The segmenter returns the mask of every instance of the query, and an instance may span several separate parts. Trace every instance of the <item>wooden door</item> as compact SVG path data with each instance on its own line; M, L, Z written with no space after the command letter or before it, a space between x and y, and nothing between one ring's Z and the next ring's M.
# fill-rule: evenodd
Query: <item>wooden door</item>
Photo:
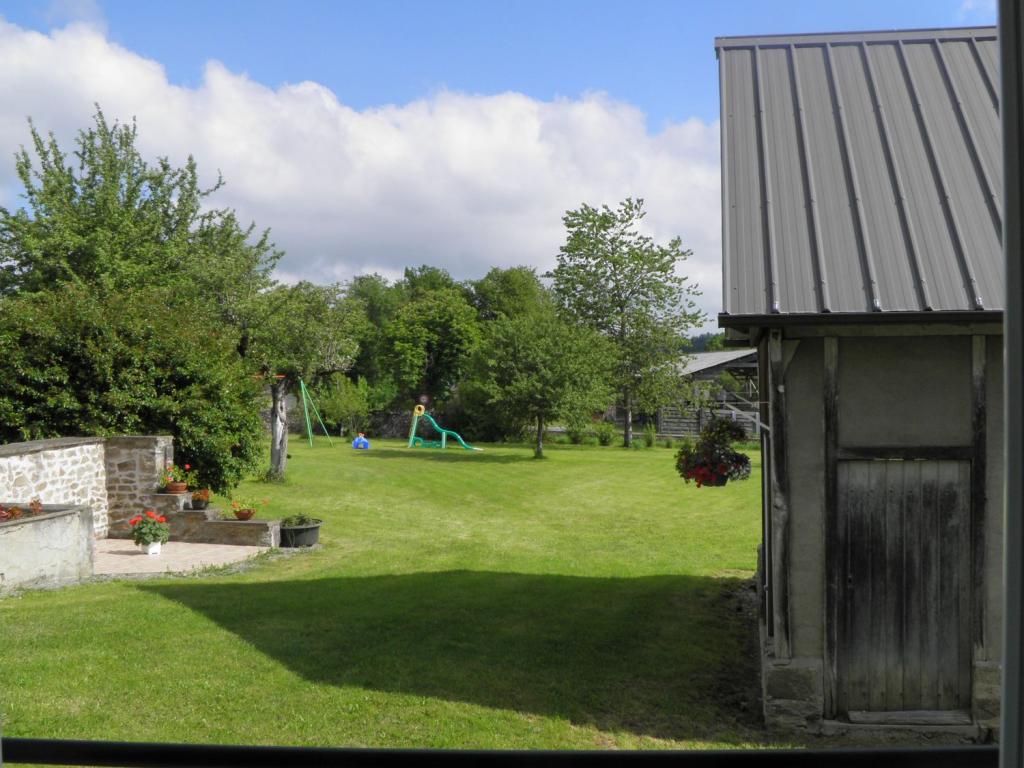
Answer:
M839 577L836 710L852 719L870 720L873 713L906 713L908 717L924 712L969 710L971 689L971 569L970 462L963 460L855 460L838 462L838 496L836 525Z

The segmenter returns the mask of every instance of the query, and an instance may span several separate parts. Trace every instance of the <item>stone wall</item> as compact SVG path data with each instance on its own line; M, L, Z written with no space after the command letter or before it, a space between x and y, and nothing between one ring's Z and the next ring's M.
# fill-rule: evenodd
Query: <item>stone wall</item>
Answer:
M79 581L93 575L94 542L92 510L87 506L61 507L57 505L44 505L43 514L0 523L0 593L19 587L56 586ZM15 503L22 506L27 502L21 498L0 497L5 504Z
M127 535L129 528L127 521L147 507L152 506L154 494L160 484L162 472L167 463L173 461L173 442L171 436L124 436L107 438L105 445L105 469L109 516L108 532L112 536Z
M84 505L91 509L94 536L101 538L106 535L108 527L108 502L105 465L104 439L80 437L33 441L0 446L0 499L28 501L37 497L46 505Z

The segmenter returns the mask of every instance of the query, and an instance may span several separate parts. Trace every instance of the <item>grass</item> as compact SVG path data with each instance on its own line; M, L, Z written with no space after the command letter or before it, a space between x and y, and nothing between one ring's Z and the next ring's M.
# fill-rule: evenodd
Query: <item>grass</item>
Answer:
M230 743L472 748L719 747L761 743L766 737L757 724L756 643L749 586L758 539L759 457L749 481L698 490L677 478L670 450L551 446L546 461L534 461L527 446L493 446L480 453L406 449L396 442L376 441L370 452L293 442L286 484L247 483L239 492L268 500L274 517L303 512L325 519L321 549L291 558L263 558L244 573L209 572L200 576L92 583L50 592L27 592L0 600L0 707L7 736Z

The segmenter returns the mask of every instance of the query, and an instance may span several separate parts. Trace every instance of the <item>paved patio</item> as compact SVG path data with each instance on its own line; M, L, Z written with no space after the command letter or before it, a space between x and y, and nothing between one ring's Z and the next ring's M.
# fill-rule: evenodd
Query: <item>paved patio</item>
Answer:
M268 549L267 547L176 542L172 541L164 544L160 555L150 556L129 540L119 539L102 539L95 542L94 574L98 576L164 573L185 573L204 567L224 565L244 561Z

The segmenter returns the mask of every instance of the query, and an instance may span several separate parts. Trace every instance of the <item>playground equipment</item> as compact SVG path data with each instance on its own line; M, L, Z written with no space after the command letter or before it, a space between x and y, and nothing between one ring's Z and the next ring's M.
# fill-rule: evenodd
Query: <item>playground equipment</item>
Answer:
M440 427L428 412L427 414L423 405L416 405L413 410L413 414L409 437L408 447L435 447L446 448L448 437L455 439L464 449L479 451L484 450L467 444L458 433ZM425 440L416 434L419 418L425 419L441 436L441 440Z
M299 382L308 439L311 448L313 445L313 429L309 411L311 408L324 432L330 446L333 447L333 442L327 429L323 422L310 394L303 380L301 378Z

